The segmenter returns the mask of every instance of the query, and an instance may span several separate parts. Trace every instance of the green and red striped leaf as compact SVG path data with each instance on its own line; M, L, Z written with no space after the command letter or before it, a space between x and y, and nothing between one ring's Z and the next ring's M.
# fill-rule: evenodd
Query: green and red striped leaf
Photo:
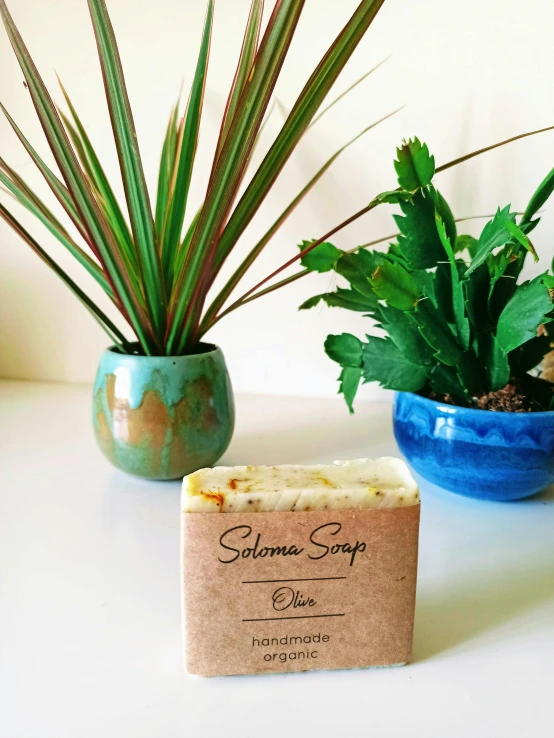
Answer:
M112 299L113 292L103 272L97 264L80 248L43 204L33 198L31 192L22 179L18 178L23 187L4 172L0 170L0 181L16 199L19 203L35 216L49 231L72 255L87 271ZM5 166L0 160L0 168L4 170Z
M261 239L257 243L214 300L206 312L203 321L203 331L207 330L206 326L213 320L232 292L254 262L282 225L342 153L372 129L399 111L393 111L368 126L334 153L317 172L308 183L292 201ZM221 266L216 254L216 270Z
M137 265L135 248L129 228L115 195L89 137L62 82L57 78L73 120L73 125L64 114L60 114L86 173L96 194L98 201L120 247L127 269L134 279L136 286Z
M4 114L20 141L52 191L82 236L87 242L92 249L96 252L94 244L90 242L90 237L82 221L81 217L69 192L66 186L46 164L24 135L4 106L0 102L0 108Z
M318 110L341 71L377 14L385 0L362 0L356 11L333 43L305 86L280 132L236 207L219 240L218 249L223 263L267 195L273 184Z
M22 240L26 242L41 259L45 263L49 266L91 313L114 343L120 343L126 351L129 347L127 339L108 317L86 294L34 239L5 207L0 202L0 216L18 235Z
M173 272L176 252L180 246L187 202L196 151L198 143L203 102L208 66L209 53L213 19L213 0L209 0L199 56L185 116L179 141L174 185L170 188L168 210L163 230L162 251L162 265L169 292L173 279Z
M139 149L138 141L114 31L104 0L87 0L95 33L108 104L120 165L146 304L156 339L160 342L165 332L166 322L166 308L165 289L159 289L164 283L160 255L157 249L153 216Z
M219 235L228 216L245 172L250 152L253 146L297 25L305 0L278 0L261 42L251 76L241 97L220 154L214 165L210 184L200 216L183 268L178 276L172 299L168 337L168 351L180 353L195 340L193 335L198 323L198 312L202 309L203 295L210 280L210 267Z
M81 169L57 110L39 73L15 25L4 0L0 0L0 13L24 75L38 116L55 158L90 240L96 249L106 270L112 288L121 301L122 306L146 351L156 350L156 343L146 315L138 297L134 294L131 283L115 241L107 223L100 210L93 193Z
M252 0L251 6L242 47L235 75L228 98L214 160L218 159L238 107L240 98L243 93L252 70L258 46L264 4L263 0Z
M155 222L158 246L163 242L163 232L166 219L169 201L170 187L174 172L176 169L176 161L178 130L178 115L179 103L177 103L172 111L167 128L162 151L159 170L156 203L156 207Z

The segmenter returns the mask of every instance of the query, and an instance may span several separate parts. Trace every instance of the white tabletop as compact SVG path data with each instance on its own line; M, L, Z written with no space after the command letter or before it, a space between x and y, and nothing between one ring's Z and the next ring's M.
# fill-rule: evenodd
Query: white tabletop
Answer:
M90 421L90 387L3 381L0 385L0 733L7 738L294 738L386 738L553 738L552 690L554 686L554 490L524 502L503 504L472 501L423 485L419 576L413 664L402 668L194 680L184 674L181 661L179 573L179 484L141 482L113 470L94 445ZM350 418L341 400L239 396L237 432L224 463L309 463L396 453L388 404L358 403L356 415Z

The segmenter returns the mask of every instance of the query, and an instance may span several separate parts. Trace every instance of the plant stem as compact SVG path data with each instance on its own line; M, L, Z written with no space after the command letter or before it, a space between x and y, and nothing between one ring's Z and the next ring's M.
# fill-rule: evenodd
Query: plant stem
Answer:
M491 145L451 161L435 169L435 173L439 173L479 155L524 138L549 131L554 130L554 126L549 126L544 128L521 134L510 138L498 143Z
M315 248L339 231L363 215L376 207L380 203L372 202L340 224L319 239L315 241L265 278L228 307L217 316L201 330L203 334L223 317L250 300L249 298L253 299L258 295L257 290L294 263L309 253ZM252 298L253 293L257 293ZM292 275L298 278L296 275Z
M305 269L282 280L241 300L237 307L246 304L292 283L309 274L314 274L313 270ZM399 234L397 232L374 240L353 248L343 251L348 254L356 253L359 249L365 249L396 238ZM223 317L230 311L230 308L221 313L213 319L210 319L200 326L200 338ZM467 216L455 219L455 222L464 222L470 220L485 219L489 219L494 216L490 214L483 214L479 215Z

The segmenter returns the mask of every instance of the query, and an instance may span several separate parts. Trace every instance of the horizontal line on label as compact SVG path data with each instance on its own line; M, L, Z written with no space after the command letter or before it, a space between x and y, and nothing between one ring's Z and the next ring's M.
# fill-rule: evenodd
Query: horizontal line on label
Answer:
M318 581L339 580L346 579L346 576L339 576L337 577L330 577L308 578L283 579L267 580L251 580L241 581L245 584L256 583L271 583L288 582L311 581Z
M336 617L340 617L345 616L345 613L338 614L325 614L315 615L293 616L276 617L262 618L258 618L242 619L242 622L249 622L268 621L281 620L298 619L317 618Z

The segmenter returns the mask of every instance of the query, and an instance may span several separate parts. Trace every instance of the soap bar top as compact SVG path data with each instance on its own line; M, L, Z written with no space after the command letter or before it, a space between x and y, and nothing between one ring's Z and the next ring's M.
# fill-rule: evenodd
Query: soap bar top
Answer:
M404 462L396 458L385 457L374 460L364 459L349 461L337 461L330 465L302 466L285 465L271 466L216 467L200 470L184 478L181 503L182 511L190 513L221 512L228 513L290 511L314 511L402 507L419 504L419 494L417 485Z

